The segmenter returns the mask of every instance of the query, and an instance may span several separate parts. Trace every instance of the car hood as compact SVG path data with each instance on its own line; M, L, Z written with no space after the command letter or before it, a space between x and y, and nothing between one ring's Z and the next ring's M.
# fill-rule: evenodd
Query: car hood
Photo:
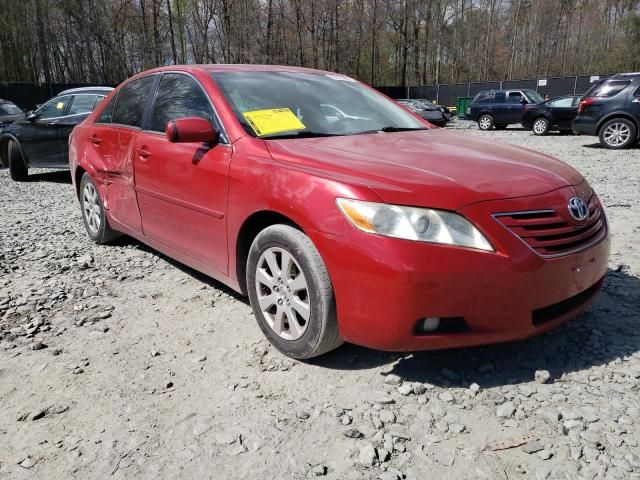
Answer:
M570 185L578 185L584 181L583 177L571 167L553 157L523 148L450 132L443 129L432 129L423 131L384 133L302 139L289 139L265 141L273 158L282 163L311 170L315 174L354 184L370 187L387 203L420 206L455 210L476 202L541 194Z

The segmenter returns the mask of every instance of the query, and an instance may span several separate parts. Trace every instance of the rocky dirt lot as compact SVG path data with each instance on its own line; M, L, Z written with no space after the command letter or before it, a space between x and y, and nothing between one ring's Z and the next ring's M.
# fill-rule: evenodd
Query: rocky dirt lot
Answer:
M28 183L11 183L6 170L0 171L0 479L122 479L126 478L299 479L318 476L333 479L594 479L640 478L640 147L620 153L596 147L594 138L552 135L541 138L520 130L480 132L473 128L459 134L488 137L548 152L578 168L598 191L607 211L613 236L610 270L602 294L590 310L566 326L526 342L462 350L404 354L377 352L349 345L306 364L283 357L263 339L247 301L226 288L126 237L109 246L96 246L86 236L67 172L35 172Z

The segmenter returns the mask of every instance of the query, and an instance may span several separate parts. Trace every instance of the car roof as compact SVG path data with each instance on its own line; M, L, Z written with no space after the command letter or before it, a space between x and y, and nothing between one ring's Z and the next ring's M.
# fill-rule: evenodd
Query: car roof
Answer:
M64 90L56 95L57 96L69 94L82 93L102 93L106 94L110 93L113 89L113 87L93 86L95 87L81 87Z
M281 72L298 73L343 75L347 75L335 72L313 69L309 68L280 65L233 64L192 64L188 65L172 65L160 67L141 72L135 76L136 78L140 76L166 71L182 71L186 72L203 71L208 73L225 72Z

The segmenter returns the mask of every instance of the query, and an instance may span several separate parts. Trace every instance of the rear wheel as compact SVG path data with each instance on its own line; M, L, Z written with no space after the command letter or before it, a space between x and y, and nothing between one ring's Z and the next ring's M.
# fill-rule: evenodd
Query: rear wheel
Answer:
M91 178L88 173L84 173L80 185L80 201L83 219L87 233L94 242L101 244L107 243L117 237L118 233L111 229L108 223L105 213L102 200L99 195L97 187Z
M550 124L548 120L544 117L540 117L533 121L532 130L535 135L545 135L548 133Z
M480 130L490 130L494 125L494 120L492 116L487 114L484 114L479 117L478 122L478 126Z
M28 176L28 169L23 159L17 144L14 140L10 140L8 144L8 160L10 173L10 177L15 181L23 181L27 180Z
M247 264L247 289L254 314L263 333L278 350L293 358L306 359L318 356L336 348L342 344L338 331L334 293L324 262L310 239L302 232L288 225L273 225L260 232L252 243Z
M600 128L599 135L600 143L607 148L612 149L622 149L632 146L637 140L637 129L633 122L624 118L615 118L608 121Z

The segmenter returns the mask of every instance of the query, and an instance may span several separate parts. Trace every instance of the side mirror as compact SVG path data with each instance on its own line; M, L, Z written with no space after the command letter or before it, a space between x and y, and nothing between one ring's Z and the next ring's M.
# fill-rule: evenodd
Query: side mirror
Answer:
M218 144L220 139L220 132L212 126L208 120L197 117L185 117L167 122L165 132L168 140L173 143L207 143L211 146Z
M26 113L26 118L28 121L32 121L36 120L38 116L36 112L32 110L31 110Z

